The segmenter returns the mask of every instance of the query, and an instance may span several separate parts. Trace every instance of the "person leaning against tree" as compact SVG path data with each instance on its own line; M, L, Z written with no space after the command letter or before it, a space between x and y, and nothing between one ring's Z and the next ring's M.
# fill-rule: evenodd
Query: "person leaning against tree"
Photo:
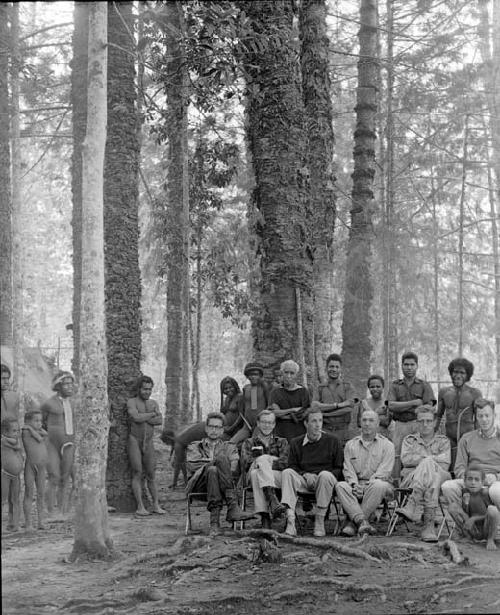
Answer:
M393 441L395 450L396 460L394 467L394 476L399 477L401 465L399 459L403 439L408 435L417 431L415 408L424 404L435 404L435 398L432 388L429 383L417 377L418 357L414 352L407 352L402 355L402 366L403 378L395 380L391 384L388 395L388 402L389 410L394 421L394 428Z

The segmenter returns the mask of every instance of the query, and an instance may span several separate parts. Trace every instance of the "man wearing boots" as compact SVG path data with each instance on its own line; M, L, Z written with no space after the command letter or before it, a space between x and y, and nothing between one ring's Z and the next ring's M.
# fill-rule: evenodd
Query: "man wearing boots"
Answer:
M360 418L361 428L361 435L354 437L345 444L343 472L345 480L336 484L336 493L349 520L342 531L342 535L353 537L357 531L360 535L367 534L374 534L375 530L369 523L370 518L384 498L392 493L391 474L395 462L394 446L392 442L378 432L379 422L379 414L373 410L365 410Z
M431 406L424 405L416 409L418 433L407 435L402 442L401 461L403 468L401 473L402 479L400 486L404 488L411 488L412 492L405 506L396 510L398 514L413 522L418 522L420 518L420 507L423 506L424 524L421 534L421 539L426 542L438 542L438 537L435 531L435 517L438 505L439 491L442 483L450 478L449 469L451 458L450 440L445 436L435 432L440 420Z
M241 454L241 465L242 471L251 484L254 498L255 512L260 515L263 529L271 529L271 520L281 516L285 509L276 496L276 488L281 488L281 474L288 464L289 445L286 439L275 436L274 431L276 420L274 413L270 410L262 410L257 417L257 424L252 436L243 443Z
M290 443L289 467L282 472L282 502L287 508L287 522L285 533L293 536L297 534L295 524L295 509L297 502L297 493L314 493L316 498L316 506L314 536L320 537L325 535L324 519L332 497L333 491L342 470L342 448L337 438L330 434L322 432L323 416L321 408L310 408L306 413L305 419L306 435L293 438Z
M191 443L188 448L186 459L188 475L190 475L186 489L187 493L198 492L207 492L207 508L210 512L210 534L216 534L220 526L220 514L224 499L227 505L227 511L226 520L231 523L237 521L243 521L253 518L253 514L244 512L239 508L236 492L234 487L238 476L239 455L235 444L222 440L224 424L224 414L214 412L207 415L206 422L206 437L200 441Z

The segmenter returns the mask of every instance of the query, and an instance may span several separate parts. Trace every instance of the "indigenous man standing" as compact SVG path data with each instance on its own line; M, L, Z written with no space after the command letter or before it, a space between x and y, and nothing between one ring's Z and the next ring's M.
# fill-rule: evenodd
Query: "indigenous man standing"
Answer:
M475 401L482 396L481 391L468 385L474 371L473 363L464 358L456 358L449 363L448 369L453 385L439 390L437 416L440 422L445 415L445 426L446 434L451 443L452 457L452 469L455 462L457 443L462 435L474 430ZM460 433L458 433L458 425L460 417Z
M403 378L393 381L388 394L389 409L394 420L394 431L393 440L396 458L400 457L402 441L409 434L417 431L415 408L421 405L435 403L435 398L431 386L425 381L416 376L418 365L418 356L412 352L405 352L402 357L402 364ZM399 476L400 470L400 462L397 458L394 469L395 476Z
M2 363L0 370L1 386L0 384L1 398L1 420L8 419L14 419L19 421L19 396L14 392L10 390L10 386L11 370L7 365Z
M153 439L154 431L154 426L162 424L162 416L156 401L150 399L154 383L150 377L144 375L139 377L136 386L137 396L127 401L127 408L130 424L130 430L128 444L128 450L132 471L132 490L137 503L136 515L145 516L151 514L144 506L142 498L142 475L145 474L153 505L153 512L159 514L166 514L159 504L158 493L155 479L156 461Z
M323 428L337 437L342 445L349 439L349 427L351 420L351 414L354 407L355 399L354 393L350 384L342 379L342 360L340 355L336 354L330 354L326 360L326 366L328 378L327 383L320 385L318 389L317 399L314 402L314 406L320 409L323 414Z
M69 502L69 490L73 467L74 458L75 422L74 410L71 401L74 391L74 376L68 371L59 371L52 380L52 389L57 393L48 399L41 407L42 419L42 426L48 434L47 448L48 452L48 463L47 468L49 481L47 495L48 512L52 512L55 504L56 491L59 495L58 500L62 513L66 513Z

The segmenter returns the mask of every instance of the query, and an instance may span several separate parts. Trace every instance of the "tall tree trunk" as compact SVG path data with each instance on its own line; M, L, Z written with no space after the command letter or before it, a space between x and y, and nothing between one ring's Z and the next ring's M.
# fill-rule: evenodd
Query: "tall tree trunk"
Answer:
M310 173L310 203L312 228L314 304L314 356L316 375L322 380L326 379L325 358L332 351L333 334L333 251L332 247L336 218L335 187L336 179L333 166L334 140L328 59L329 55L329 43L326 31L326 0L302 0L299 21L301 44L301 61L303 94L308 142L308 166Z
M492 20L490 25L488 10L489 1L479 0L480 12L480 39L486 97L489 113L488 126L492 145L491 156L488 144L488 178L490 209L492 230L492 247L494 266L494 280L495 288L494 303L495 325L496 363L496 381L500 383L500 267L498 221L498 203L500 203L500 0L493 0ZM500 403L500 384L496 388L496 402Z
M87 81L89 4L85 2L74 2L73 58L71 64L71 96L73 141L72 164L71 170L72 176L72 197L73 207L72 211L73 271L73 354L72 367L77 380L79 375L80 318L81 301L82 253L82 148L86 130L87 114Z
M168 249L167 272L167 363L165 381L167 390L164 429L175 429L188 418L189 394L185 400L189 385L189 285L189 220L188 143L187 139L189 92L184 40L185 28L182 3L177 1L164 4L163 25L167 49L165 90L167 95L168 111L167 129L168 137L168 175L167 182L168 232L167 241Z
M376 0L361 0L360 15L358 77L356 113L356 127L354 135L354 164L351 215L351 222L348 245L346 272L346 291L342 327L343 344L342 349L345 371L356 389L361 395L365 390L366 374L370 372L371 340L371 309L373 290L371 271L373 230L372 225L372 213L374 206L373 186L375 174L375 146L376 134L375 129L378 99L377 90L377 9Z
M245 55L247 82L247 131L256 182L250 218L253 222L253 235L260 268L260 279L256 285L258 289L258 302L252 319L254 356L268 369L291 357L300 363L300 346L304 347L307 378L311 380L314 362L313 355L312 254L309 245L306 203L306 193L308 169L304 166L306 141L301 83L293 25L293 2L289 0L259 2L246 2L244 6L255 43ZM303 325L302 345L298 335L300 319ZM300 297L301 315L296 297Z
M70 559L74 560L82 555L93 559L111 557L113 546L109 529L105 482L109 421L108 410L104 291L103 177L107 112L106 101L107 81L107 3L91 2L89 8L88 93L87 128L82 155L82 275L80 329L80 370L81 380L77 395L76 430L76 482L77 498L74 526L74 544Z
M468 148L468 114L465 118L462 151L462 170L461 193L459 205L458 254L458 290L457 294L458 314L458 355L463 356L464 334L464 295L463 291L464 275L464 221L465 201L466 179L467 152Z
M108 392L111 416L108 450L107 481L108 503L123 513L135 510L136 504L131 488L131 470L127 460L128 424L125 406L134 382L140 374L141 340L141 315L140 311L141 285L138 250L139 233L138 218L138 175L139 155L137 103L134 56L135 52L133 2L121 2L109 4L108 25L108 119L104 174L104 209L106 337L108 368Z
M24 245L23 238L25 225L23 200L21 193L21 161L19 104L20 92L19 78L21 61L19 45L19 3L15 2L11 5L11 46L12 50L11 65L11 168L12 224L13 237L12 250L12 287L14 367L13 374L14 388L23 392L25 367L24 362L24 298Z
M12 203L10 169L10 156L9 95L9 50L8 46L9 32L9 3L0 3L0 217L2 221L0 228L0 343L12 348L13 342L12 267Z
M386 123L385 138L386 142L385 181L384 232L384 263L383 272L384 298L383 302L384 324L383 330L385 363L384 364L384 376L387 381L396 377L398 370L398 335L396 313L397 306L396 299L396 256L394 232L394 117L393 109L394 95L394 66L393 47L394 27L393 0L387 0L386 4L387 16L387 64Z

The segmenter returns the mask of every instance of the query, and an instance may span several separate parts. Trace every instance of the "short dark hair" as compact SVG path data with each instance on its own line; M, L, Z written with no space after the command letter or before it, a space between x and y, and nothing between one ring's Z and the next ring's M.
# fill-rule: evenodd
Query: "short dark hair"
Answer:
M486 473L483 467L476 463L471 463L473 464L468 465L464 473L464 478L471 471L473 471L480 472L482 480L484 481Z
M322 414L322 410L317 406L315 405L310 406L312 407L307 408L304 414L303 420L308 423L309 417L313 414Z
M18 419L11 417L3 419L2 418L0 425L0 430L2 434L5 434L10 433L11 429L11 425L14 423L19 423Z
M368 378L366 387L367 386L369 389L370 382L373 380L379 380L384 388L385 385L385 382L383 377L379 375L375 374L373 374Z
M326 365L327 365L332 361L338 361L341 365L342 363L342 359L340 355L335 353L329 354L326 360Z
M418 365L418 357L416 353L409 351L411 352L405 352L402 356L401 360L402 364L405 360L409 359L414 360Z
M40 415L42 414L40 410L38 409L34 409L26 412L25 413L24 418L24 422L30 422L33 418L36 415Z
M205 425L208 425L210 419L216 419L221 421L223 426L225 422L225 420L224 416L222 413L218 412L210 412L206 417L205 421Z
M464 358L461 357L453 359L448 366L448 371L451 377L453 372L457 368L462 368L466 371L467 381L470 380L474 372L474 364L470 361Z
M6 373L10 376L9 377L11 376L11 371L9 367L6 364L2 363L1 362L0 373Z
M486 406L490 406L492 409L494 413L495 411L495 405L493 401L480 397L481 398L477 398L474 402L474 406L476 410L485 408Z
M146 375L142 375L137 378L135 385L135 393L138 394L144 383L152 385L150 386L154 386L154 382L152 378Z

